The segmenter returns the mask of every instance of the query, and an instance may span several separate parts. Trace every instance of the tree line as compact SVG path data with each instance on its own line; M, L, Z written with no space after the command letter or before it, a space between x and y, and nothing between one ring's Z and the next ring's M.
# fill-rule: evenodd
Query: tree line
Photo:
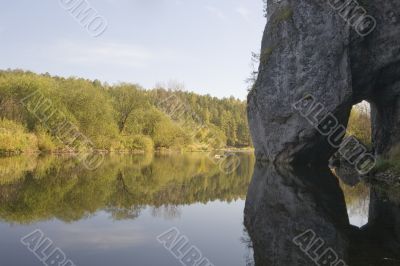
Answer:
M86 136L92 141L96 149L111 151L151 151L155 149L171 149L195 151L216 149L230 147L247 147L251 146L246 114L246 103L233 97L220 99L207 95L200 95L180 89L167 88L159 86L151 90L147 90L136 84L123 83L112 85L95 80L90 80L74 77L66 78L17 70L0 71L0 154L8 154L35 151L65 151L67 145L58 138L53 129L40 120L20 102L33 93L38 92L51 102L52 109L59 111ZM179 116L166 110L162 106L170 99L184 107Z

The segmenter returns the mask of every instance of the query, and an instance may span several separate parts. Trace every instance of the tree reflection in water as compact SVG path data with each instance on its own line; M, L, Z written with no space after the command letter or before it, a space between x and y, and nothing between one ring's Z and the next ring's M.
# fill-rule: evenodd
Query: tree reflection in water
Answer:
M135 219L140 216L144 209L150 207L150 214L167 219L179 218L181 207L196 203L206 203L217 200L229 202L245 198L247 192L244 222L245 228L242 241L249 251L245 255L246 265L315 265L291 240L308 229L312 229L349 265L400 265L400 229L399 194L394 188L368 187L361 183L357 184L339 181L328 168L298 169L277 168L271 165L256 165L253 175L254 157L246 155L241 156L241 166L232 174L223 174L218 167L201 154L184 154L169 156L109 156L102 166L94 171L88 171L73 158L64 156L26 157L0 158L0 220L7 223L28 224L56 219L66 222L73 222L92 216L100 211L106 211L114 220ZM362 217L360 224L355 223L348 217Z
M6 222L26 224L56 218L66 222L76 221L92 215L101 210L107 211L116 220L137 218L145 207L149 206L153 208L152 215L171 218L179 216L179 206L200 202L205 203L216 200L229 201L245 198L247 187L250 181L254 162L254 157L247 154L241 156L241 167L231 174L225 174L203 154L189 154L162 156L145 155L141 156L111 156L106 159L102 166L94 171L89 171L80 165L74 158L62 156L0 158L0 219Z

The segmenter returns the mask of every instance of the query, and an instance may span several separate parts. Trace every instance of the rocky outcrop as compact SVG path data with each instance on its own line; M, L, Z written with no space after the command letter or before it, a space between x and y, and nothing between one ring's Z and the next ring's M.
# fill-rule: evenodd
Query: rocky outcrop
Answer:
M356 16L362 6L345 5L353 1L337 0L268 0L268 20L263 37L260 58L259 74L256 82L248 97L248 118L257 158L275 162L303 162L326 161L338 149L327 142L326 136L319 133L312 124L293 108L293 104L308 95L312 95L324 107L325 113L330 113L336 118L339 125L347 126L349 114L352 106L366 99L372 104L373 130L373 141L376 154L384 154L394 145L400 141L400 86L400 0L376 1L378 0L360 1L367 13L363 16Z

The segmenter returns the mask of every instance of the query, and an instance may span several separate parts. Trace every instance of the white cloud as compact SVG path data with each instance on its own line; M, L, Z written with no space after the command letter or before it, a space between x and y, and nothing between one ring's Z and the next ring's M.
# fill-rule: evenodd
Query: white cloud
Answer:
M155 55L149 50L138 45L113 42L98 42L88 43L80 42L62 41L53 48L53 52L58 59L68 63L90 65L106 64L110 66L118 66L142 68L148 65L149 61L153 59Z
M223 21L226 21L227 19L226 15L221 11L217 8L213 6L206 6L205 8L212 14L216 16L219 19Z
M243 7L239 6L241 7L237 7L235 10L238 14L246 20L249 20L250 18L250 12L247 8Z

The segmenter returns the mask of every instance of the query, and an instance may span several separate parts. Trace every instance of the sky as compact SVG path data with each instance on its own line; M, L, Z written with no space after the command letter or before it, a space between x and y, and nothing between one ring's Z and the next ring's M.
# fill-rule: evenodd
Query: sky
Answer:
M248 86L245 81L251 74L251 52L259 52L265 23L262 0L85 0L101 18L101 22L107 21L107 27L100 36L93 37L72 11L65 8L67 2L76 0L18 0L8 1L2 0L0 4L0 69L16 68L66 77L73 76L106 81L112 84L120 82L136 83L149 89L159 84L183 83L187 90L219 97L233 96L245 100Z

